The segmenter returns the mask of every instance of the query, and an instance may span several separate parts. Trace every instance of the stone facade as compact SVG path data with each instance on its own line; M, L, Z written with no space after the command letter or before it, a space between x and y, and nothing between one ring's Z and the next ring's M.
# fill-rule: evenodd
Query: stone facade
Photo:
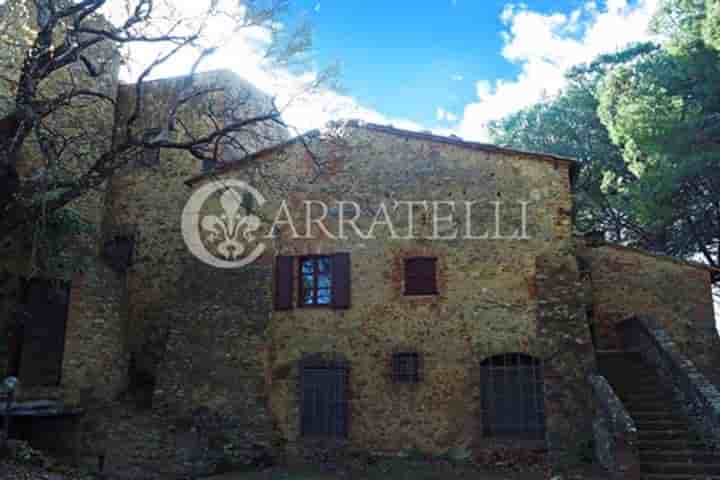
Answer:
M632 315L649 314L659 319L688 357L709 368L717 351L713 341L701 338L713 327L710 275L707 269L620 247L589 242L573 235L571 186L576 165L567 159L350 121L264 150L267 142L285 139L283 132L267 132L245 142L254 153L201 175L203 165L189 154L163 151L147 166L141 159L113 177L104 192L88 197L99 231L82 244L92 262L73 277L60 386L32 393L32 398L54 398L69 406L106 405L108 410L92 410L82 427L86 453L108 455L107 464L138 479L140 469L157 477L189 473L200 474L273 459L326 458L330 451L393 454L414 449L428 454L480 459L511 450L548 450L557 462L577 454L577 447L589 438L594 415L589 406L604 407L594 399L588 379L595 370L594 349L620 348L615 326ZM259 259L244 268L224 269L208 266L190 253L181 236L182 209L194 191L217 181L244 181L261 191L267 202L245 208L260 218L260 231L269 227L283 201L300 235L294 235L287 221ZM543 412L541 439L503 439L489 433L487 365L506 354L541 369L538 410ZM341 366L344 373L347 435L331 441L303 436L303 378L306 366ZM300 256L349 254L349 304L339 308L299 308ZM425 206L404 204L392 217L393 230L380 222L369 239L349 231L345 238L336 238L346 206L333 204L340 199L358 203L357 227L366 233L386 205L396 202L436 202ZM435 258L434 294L406 296L406 259ZM100 245L120 235L134 239L134 258L127 272L115 272L99 257ZM182 78L151 82L145 87L154 100L140 121L145 128L169 105ZM418 382L399 383L393 373L393 354L415 352L419 362ZM290 256L291 308L276 309L279 258ZM309 201L329 202L324 231L315 224L311 235L305 235L305 207ZM248 86L231 74L217 71L200 79L241 91ZM135 88L119 85L117 117L125 116ZM4 260L5 270L22 277L22 252ZM450 200L460 206L451 219L433 222L432 209L442 217L450 216ZM221 202L214 198L203 212L221 214ZM201 130L191 110L182 120ZM237 160L241 153L228 150L226 160Z
M69 204L68 208L86 221L91 227L66 239L61 255L49 262L35 262L35 252L41 248L46 224L40 221L35 226L22 231L14 238L0 246L0 330L4 341L16 326L18 306L22 293L22 279L37 278L68 282L70 286L70 301L65 324L65 343L60 385L54 386L20 386L19 399L57 399L75 405L82 399L111 402L126 385L127 363L124 303L124 278L111 270L100 258L101 228L104 216L105 184L93 191ZM69 137L79 137L87 139L70 148L97 150L107 149L112 137L114 107L108 102L91 103L84 108L60 109L45 118L45 126ZM99 92L114 100L118 88L119 52L108 44L92 47L87 53L106 67L94 78L78 63L57 71L41 84L41 96L52 98L54 93L71 85ZM44 159L34 134L24 146L17 168L21 177L40 175L59 178L63 175ZM8 2L3 7L3 22L33 26L36 18L33 5ZM23 60L19 59L2 62L0 68L4 77L15 78ZM83 156L77 156L75 161L66 162L62 167L71 172L84 171L88 168ZM0 365L7 367L9 353L7 340L0 343ZM23 36L23 29L8 28L8 32ZM0 105L0 116L8 113L9 105ZM9 54L20 55L23 49L10 49Z
M589 273L585 276L591 296L588 305L593 317L599 348L610 349L622 347L617 332L616 325L630 317L641 314L655 318L671 336L678 350L696 363L702 371L716 382L720 381L716 369L720 349L713 311L711 287L711 271L700 265L657 256L635 249L583 240L579 242L578 254Z
M291 184L290 209L300 213L304 201L342 198L357 201L367 213L382 202L422 200L472 200L487 208L473 212L474 235L480 235L494 215L489 203L507 198L505 237L519 227L521 211L518 200L533 202L528 211L528 238L524 240L395 240L386 229L376 231L377 238L336 240L331 238L293 239L283 235L252 267L263 274L267 296L246 312L265 315L265 349L256 352L264 357L264 399L275 427L276 438L290 454L303 453L307 443L300 434L300 361L314 353L342 357L349 366L349 432L346 446L351 450L393 453L403 450L418 450L438 455L451 451L485 452L508 446L482 434L480 362L494 355L518 351L543 360L548 439L555 452L565 451L591 421L582 410L590 392L583 379L593 367L592 348L582 300L575 295L581 286L571 232L570 161L476 148L363 127L351 127L342 140L315 140L309 148L321 159L333 158L332 171L314 172L304 145L296 144L255 157L257 167L225 169L221 179L243 179L267 194L262 216L269 217ZM320 308L273 311L270 297L275 255L331 254L337 252L351 252L351 308L341 310ZM418 256L437 257L437 295L417 297L403 296L403 259ZM178 364L190 366L197 352L191 348L168 348L166 359L171 368L162 368L155 400L162 404L176 399L188 381L181 375L168 377ZM422 381L412 386L392 382L391 355L398 350L417 351L422 358ZM233 303L237 294L229 273L216 270L211 283ZM191 407L217 403L216 388L194 396ZM223 341L214 358L236 355L236 345ZM416 232L431 237L434 228L429 220L421 220ZM189 341L199 327L192 325L176 338ZM336 215L327 221L328 229L337 233L338 220ZM399 222L397 236L406 236L410 225ZM455 227L466 232L468 218L462 215ZM370 226L373 214L357 223L364 231ZM526 448L543 447L545 443L529 443ZM302 212L294 219L302 229ZM196 311L189 307L189 318L197 318ZM281 187L267 183L268 177Z

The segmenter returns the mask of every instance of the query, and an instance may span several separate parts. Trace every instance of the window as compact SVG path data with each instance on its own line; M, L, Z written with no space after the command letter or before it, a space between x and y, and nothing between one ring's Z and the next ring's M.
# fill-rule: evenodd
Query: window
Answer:
M405 259L404 268L404 295L433 295L437 294L436 273L436 258L428 257L417 257L415 258L409 258Z
M310 257L300 257L300 279L299 284L300 288L299 305L304 307L311 306L327 306L331 305L332 295L332 283L331 260L331 256L310 256Z
M420 365L419 367L420 360L418 352L399 352L392 355L392 373L393 381L399 383L418 383L420 380Z
M481 363L481 394L483 431L485 436L537 439L544 439L544 405L543 382L540 361L525 354L510 353L492 356Z
M345 364L329 362L324 364L309 364L301 367L301 397L300 401L301 419L301 432L303 436L326 436L343 438L347 436L347 392L348 370Z
M117 235L103 243L102 256L111 268L119 272L126 271L128 267L132 264L132 260L134 249L134 237L129 235Z
M308 255L299 257L280 255L276 257L274 286L275 310L288 310L294 307L326 306L336 309L349 309L351 302L351 267L350 252L340 252L330 255Z

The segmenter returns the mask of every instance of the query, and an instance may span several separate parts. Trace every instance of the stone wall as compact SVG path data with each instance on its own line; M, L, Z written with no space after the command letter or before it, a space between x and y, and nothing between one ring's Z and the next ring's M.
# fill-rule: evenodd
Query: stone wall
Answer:
M130 337L134 366L141 375L154 378L157 370L157 351L162 348L162 338L167 330L168 313L176 303L184 304L177 286L187 279L183 263L190 257L181 235L181 212L191 192L183 182L187 179L199 174L203 163L185 150L162 150L156 159L134 159L127 168L113 177L107 200L105 219L105 236L128 235L134 237L135 249L133 263L128 272L128 312ZM250 115L267 107L269 99L235 74L228 71L216 71L197 75L194 81L194 88L224 88L223 92L202 103L196 102L179 113L185 129L199 136L208 129L202 115L203 109L214 108L221 117L222 108L233 109L233 115ZM159 128L158 119L164 117L187 78L179 77L148 82L142 90L146 103L136 128ZM267 125L257 125L237 135L249 152L285 138L286 132ZM127 116L135 95L135 85L123 85L119 93L119 117ZM223 154L223 160L230 162L244 155L227 147Z
M97 263L74 276L70 298L69 312L66 327L66 337L62 376L62 385L65 392L65 402L82 406L94 406L114 400L127 388L129 354L128 350L125 278L124 274L113 271L106 265Z
M593 245L582 242L577 253L589 267L592 289L592 309L600 348L620 348L615 326L620 322L635 315L647 315L656 319L671 336L679 351L690 358L715 381L719 380L713 366L718 364L720 349L714 314L709 269L666 257L660 257L637 250L608 244Z
M492 355L511 352L527 353L546 363L545 402L549 443L557 451L569 448L589 421L582 407L589 395L584 377L593 364L582 302L572 298L581 283L572 250L568 162L480 150L353 127L343 139L312 140L310 153L298 143L264 154L245 166L223 171L220 178L246 180L269 198L259 215L272 219L281 199L287 199L299 228L304 228L300 208L305 200L350 200L359 202L365 216L357 224L367 230L380 201L443 200L469 200L484 204L500 200L508 202L502 234L510 236L519 224L521 209L515 202L528 200L528 240L391 240L388 229L376 229L377 238L336 240L321 232L313 240L289 239L287 227L259 261L272 266L274 256L350 252L352 278L351 307L346 310L315 308L272 312L267 328L267 369L265 374L270 412L280 438L292 454L307 444L300 435L298 365L303 358L316 353L338 355L350 362L349 449L393 453L411 448L434 454L497 450L497 439L483 437L480 407L480 362ZM438 296L410 297L402 295L402 259L420 254L438 257ZM389 356L399 349L417 350L422 358L422 381L414 386L392 382ZM472 212L473 234L480 236L494 212L486 208ZM427 216L418 216L417 233L430 236L434 228ZM220 292L232 292L220 273L211 281ZM327 226L337 233L338 209L329 212ZM407 221L397 220L398 237L406 235L410 227ZM458 212L454 222L461 232L466 228L467 218ZM177 375L170 381L181 390L184 379ZM268 276L262 286L269 291L273 286ZM446 224L442 232L445 236L454 226ZM173 349L189 358L186 349Z
M71 289L70 305L66 323L66 334L60 385L56 387L23 387L21 377L19 399L51 398L61 400L68 405L77 405L83 399L106 402L115 398L125 385L127 366L124 303L124 278L110 269L100 257L101 227L104 212L105 184L65 206L64 211L71 211L86 224L83 229L58 240L60 254L48 249L52 228L46 218L19 230L15 236L0 246L0 365L6 367L8 334L18 320L15 314L20 293L20 278L40 277L44 279L69 281ZM25 144L16 168L20 177L45 176L55 179L86 172L95 156L86 152L99 153L109 148L113 133L114 106L105 100L85 98L74 100L72 106L59 108L43 120L44 127L76 140L67 144L61 162L53 162L44 156L34 133ZM54 73L40 85L39 96L51 98L71 89L89 89L114 98L118 85L119 53L113 44L103 43L90 48L86 54L104 67L98 76L90 76L81 62L74 63ZM26 35L36 24L34 6L25 2L8 1L4 6L2 22L8 22L7 33L20 36ZM0 64L3 78L16 78L22 63L22 49L11 49ZM0 90L6 99L14 97L3 80ZM0 115L6 115L14 106L8 103L0 106ZM28 29L14 28L13 25L22 25ZM95 22L105 21L98 17Z
M624 479L640 479L640 472L639 453L637 447L637 429L634 422L606 379L600 375L591 375L588 380L593 389L594 399L597 405L597 411L593 424L594 446L596 459L600 465L612 474L613 478Z

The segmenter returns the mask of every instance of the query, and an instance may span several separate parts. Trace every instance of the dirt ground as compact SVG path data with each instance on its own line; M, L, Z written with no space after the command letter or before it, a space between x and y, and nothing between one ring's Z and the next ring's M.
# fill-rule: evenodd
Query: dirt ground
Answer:
M274 468L256 472L232 473L211 477L212 480L332 480L337 479L360 480L518 480L544 480L552 478L543 468L538 466L523 470L487 468L472 465L446 462L435 462L404 460L384 460L361 468L351 467L299 468L295 469L283 468ZM608 480L608 476L590 467L576 469L556 478L556 480Z

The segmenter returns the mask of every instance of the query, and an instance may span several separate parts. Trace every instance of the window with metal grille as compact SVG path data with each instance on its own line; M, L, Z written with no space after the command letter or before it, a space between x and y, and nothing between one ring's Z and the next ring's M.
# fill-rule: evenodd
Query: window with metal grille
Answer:
M302 367L301 380L301 432L303 436L320 436L346 438L348 429L347 420L347 394L348 368L342 364L327 364L329 365L317 366L308 365Z
M332 275L331 268L332 262L330 256L308 256L300 258L299 265L300 270L299 275L299 304L302 307L317 306L330 306L332 301Z
M436 270L436 258L430 257L416 257L404 259L404 295L433 295L437 294Z
M485 436L537 439L543 439L545 430L543 383L541 363L536 359L525 354L510 353L492 356L481 363L481 395L483 432Z
M420 380L420 358L418 352L399 352L392 355L392 373L393 381L399 383L418 383Z

